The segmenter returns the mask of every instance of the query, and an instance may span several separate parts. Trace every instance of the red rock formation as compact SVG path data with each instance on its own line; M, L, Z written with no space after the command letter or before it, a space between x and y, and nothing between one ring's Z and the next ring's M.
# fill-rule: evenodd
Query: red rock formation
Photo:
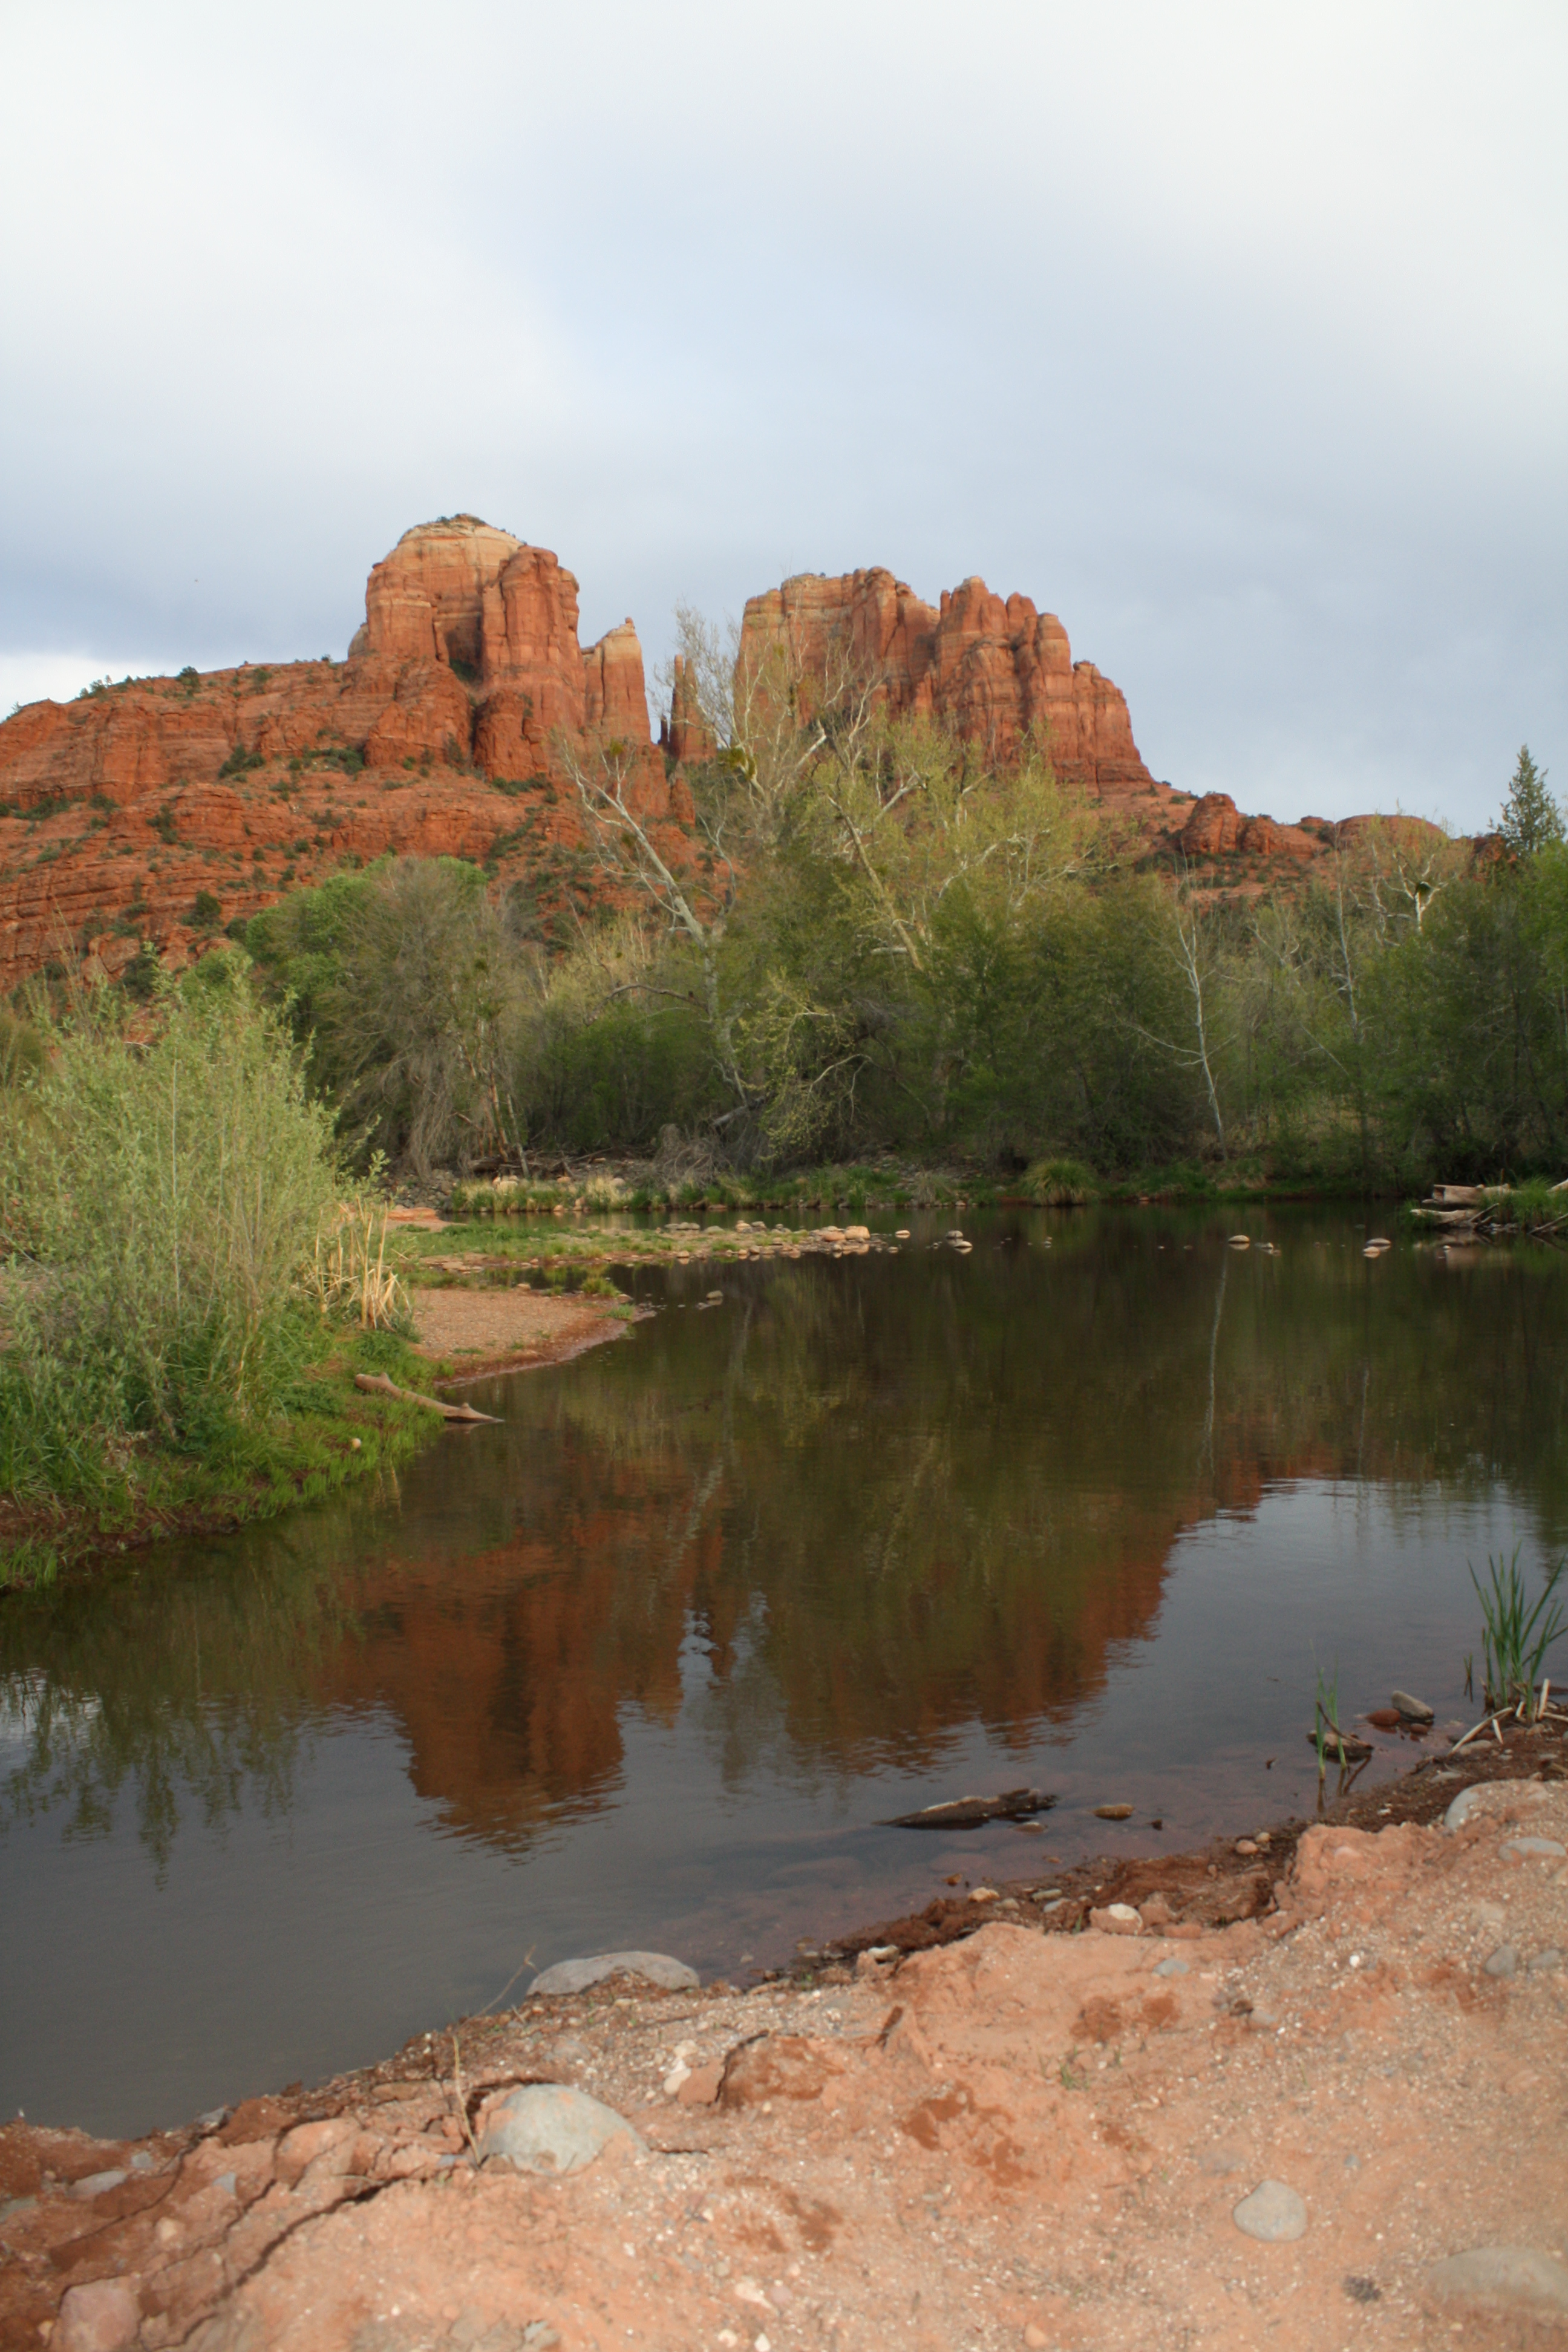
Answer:
M130 682L63 705L35 703L0 725L0 992L55 958L115 971L147 938L175 961L198 949L217 919L241 918L350 860L392 852L460 855L550 889L544 853L584 841L568 770L613 745L637 812L669 829L670 854L682 856L692 802L678 767L712 755L714 742L680 662L663 740L674 773L650 740L640 646L628 620L585 651L579 646L577 583L552 553L464 515L410 530L369 576L365 618L342 665L325 660ZM1352 842L1372 819L1293 828L1240 815L1227 794L1208 794L1189 811L1142 762L1122 695L1090 663L1073 663L1062 625L1022 596L1001 600L973 578L930 607L884 569L832 578L802 574L746 605L741 661L758 666L781 647L795 676L825 693L847 677L870 678L891 711L948 724L1005 760L1034 732L1063 777L1098 794L1108 821L1134 849L1245 862L1232 887L1259 888L1268 867ZM1442 845L1435 827L1386 820L1388 853L1408 863ZM517 798L487 780L531 786L522 824Z
M773 647L786 647L791 665L831 693L843 679L871 678L892 713L944 721L1002 761L1016 757L1031 732L1063 780L1088 787L1103 799L1159 791L1134 742L1125 698L1089 662L1073 663L1063 625L1018 593L1004 601L973 577L942 596L940 609L923 603L889 572L879 567L836 578L800 574L746 604L740 659L760 670Z
M660 730L660 748L677 762L696 764L714 757L718 748L716 734L702 711L693 677L683 656L676 655L673 659L670 710Z
M629 621L584 653L577 642L577 583L552 554L466 516L410 530L369 577L365 617L345 664L301 663L128 684L68 704L33 704L0 727L0 990L51 961L83 957L112 972L148 938L176 961L199 947L211 926L211 900L227 923L343 863L392 851L491 859L502 878L525 871L554 841L580 845L583 834L563 765L568 757L590 761L604 740L630 748L636 804L660 824L690 816L687 788L670 784L650 737L640 648ZM536 783L524 847L515 802L491 790L488 778Z

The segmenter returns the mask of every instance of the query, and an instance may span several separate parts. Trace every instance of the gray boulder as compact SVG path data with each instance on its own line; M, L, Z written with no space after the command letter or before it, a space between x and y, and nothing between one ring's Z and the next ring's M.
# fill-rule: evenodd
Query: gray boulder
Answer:
M1472 2303L1521 2314L1568 2315L1568 2268L1550 2257L1533 2251L1498 2246L1481 2246L1450 2257L1427 2273L1426 2284L1429 2293L1441 2302Z
M503 2159L520 2170L556 2177L578 2171L595 2160L612 2140L621 2137L638 2150L645 2145L639 2136L618 2113L588 2095L557 2084L530 2084L511 2092L491 2110L477 2144L480 2160Z
M667 1955L637 1950L627 1950L565 1959L547 1968L532 1980L529 1995L575 1995L617 1973L638 1977L660 1989L681 1990L699 1989L700 1979L693 1969Z
M1266 2243L1294 2242L1305 2235L1308 2226L1307 2210L1300 2194L1287 2185L1275 2179L1265 2179L1233 2209L1233 2219L1239 2230L1250 2237Z

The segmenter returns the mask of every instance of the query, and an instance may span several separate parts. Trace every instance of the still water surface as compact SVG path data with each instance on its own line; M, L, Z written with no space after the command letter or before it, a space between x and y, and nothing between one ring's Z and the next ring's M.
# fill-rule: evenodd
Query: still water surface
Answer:
M89 1587L0 1605L0 2113L124 2132L384 2054L408 2035L496 2000L517 1971L605 1946L653 1946L731 1974L930 1899L947 1874L1019 1875L1106 1851L1181 1846L1313 1805L1316 1765L1307 1742L1317 1668L1334 1669L1350 1714L1411 1686L1457 1719L1479 1619L1466 1565L1519 1543L1535 1568L1568 1538L1568 1288L1561 1258L1478 1251L1458 1264L1406 1244L1369 1264L1356 1218L1309 1210L1202 1216L1153 1211L967 1219L973 1255L930 1246L942 1220L899 1255L729 1268L722 1307L700 1308L711 1269L645 1270L627 1279L656 1313L616 1345L475 1392L503 1425L447 1433L394 1483L232 1538L170 1546ZM891 1812L1027 1782L1059 1793L1042 1828L931 1836L876 1826ZM1124 1829L1093 1819L1106 1801L1137 1808ZM1239 1224L1278 1253L1226 1247ZM1373 1772L1412 1760L1392 1742Z

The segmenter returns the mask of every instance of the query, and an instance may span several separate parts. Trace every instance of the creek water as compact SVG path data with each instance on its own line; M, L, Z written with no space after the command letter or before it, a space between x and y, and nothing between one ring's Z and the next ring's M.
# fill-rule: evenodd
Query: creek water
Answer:
M1152 1210L965 1216L966 1256L928 1219L898 1255L636 1270L623 1278L652 1313L617 1343L473 1391L500 1425L446 1431L396 1479L228 1538L167 1544L85 1584L0 1602L0 2115L125 2133L380 2056L576 1951L653 1947L732 1977L927 1901L950 1879L1032 1878L1089 1855L1183 1846L1313 1808L1319 1790L1309 1732L1320 1669L1349 1717L1413 1688L1447 1722L1474 1720L1463 1686L1481 1622L1468 1569L1515 1548L1534 1575L1568 1537L1568 1294L1562 1258L1537 1252L1434 1253L1371 1212L1395 1246L1369 1262L1363 1217L1318 1210ZM1037 1827L933 1833L878 1825L926 1802L1026 1785L1058 1796ZM1418 1749L1382 1739L1369 1777L1407 1769ZM1095 1818L1106 1801L1135 1808L1125 1825Z

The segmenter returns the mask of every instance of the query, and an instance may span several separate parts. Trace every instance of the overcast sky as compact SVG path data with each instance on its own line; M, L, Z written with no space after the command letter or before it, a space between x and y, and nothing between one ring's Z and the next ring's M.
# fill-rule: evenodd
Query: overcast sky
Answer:
M886 563L930 599L970 573L1033 596L1128 694L1140 748L1158 776L1283 817L1401 805L1475 830L1495 811L1522 739L1567 797L1568 12L1560 0L1100 0L937 7L918 0L429 5L95 6L3 0L0 170L0 707L112 675L345 651L370 566L410 523L465 509L557 551L581 581L584 641L631 614L651 665L666 651L678 597L721 615L790 572Z

